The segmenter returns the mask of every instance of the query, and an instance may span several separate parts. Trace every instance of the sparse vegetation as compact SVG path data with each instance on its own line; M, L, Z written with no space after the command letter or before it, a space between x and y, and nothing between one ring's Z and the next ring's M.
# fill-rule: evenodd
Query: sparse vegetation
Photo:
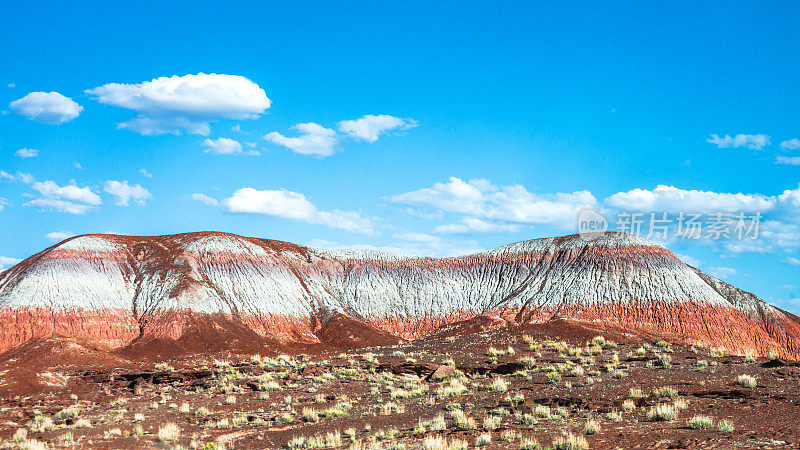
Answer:
M596 434L600 432L600 423L593 419L589 419L586 423L584 427L584 432L588 435L592 435Z
M675 407L671 404L661 403L650 408L647 413L647 419L655 421L671 421L677 419L677 411Z
M177 441L180 437L181 433L181 429L177 425L173 423L167 423L159 427L157 436L160 441L165 442L172 442Z
M571 433L564 436L560 436L554 440L552 445L554 450L585 450L589 448L587 440L583 437Z
M692 429L712 429L714 426L713 418L703 415L697 415L692 417L687 421L687 425Z
M751 389L757 387L757 379L752 376L744 374L737 376L736 383L744 387Z

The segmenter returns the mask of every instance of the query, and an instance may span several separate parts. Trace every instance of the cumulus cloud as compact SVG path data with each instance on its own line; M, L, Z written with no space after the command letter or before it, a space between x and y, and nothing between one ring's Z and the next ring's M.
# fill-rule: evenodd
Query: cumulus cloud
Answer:
M403 233L394 236L398 240L387 245L371 245L365 244L349 245L317 239L311 240L310 245L317 248L347 250L372 250L410 256L431 257L444 257L459 256L476 253L484 250L475 240L455 240L443 239L437 236L431 236L418 233Z
M799 259L795 257L788 257L782 260L782 262L783 262L790 265L796 266L800 265L800 259Z
M42 182L32 182L31 189L38 192L39 197L32 200L24 204L26 206L31 206L74 214L84 214L89 211L97 210L98 206L102 204L101 198L87 187L79 187L73 183L65 186L60 186L53 181L49 180Z
M777 156L776 159L775 163L777 164L790 165L800 165L800 157L799 157Z
M389 200L400 204L464 214L472 217L524 224L541 224L552 225L566 228L574 225L577 216L581 209L598 205L595 198L589 191L578 191L571 193L558 193L538 194L529 192L522 185L496 186L486 180L476 179L466 181L452 176L447 183L436 183L431 187L393 196ZM490 227L485 223L472 222L475 227Z
M730 276L736 275L738 273L735 269L728 267L708 267L706 272L717 278L726 279Z
M210 122L225 118L240 120L255 118L269 108L271 103L264 90L244 76L200 73L193 75L162 77L136 84L111 83L84 91L100 102L136 111L138 115L134 118L119 124L118 127L128 129L144 135L149 135L170 133L175 134L188 133L206 135L210 133Z
M697 268L698 267L702 264L702 261L689 255L675 253L675 256L680 260L689 265Z
M52 232L45 235L47 239L55 242L59 242L69 238L75 236L75 234L71 232L67 231L58 231L56 232Z
M323 157L332 155L335 151L337 140L336 132L315 123L301 123L292 127L301 134L296 137L286 137L277 132L272 132L264 136L265 139L275 144L286 147L299 154Z
M606 205L616 208L631 211L666 212L677 212L681 211L690 212L763 212L773 209L776 204L776 198L759 194L723 193L695 190L686 190L671 186L659 185L652 190L638 188L614 194L605 200Z
M145 205L147 200L153 198L149 191L138 184L132 186L128 184L127 179L121 182L113 180L108 180L104 185L104 191L110 194L116 198L116 204L120 206L128 206L131 199L132 200L141 205Z
M770 144L770 137L763 134L749 135L751 134L738 134L733 137L726 135L723 138L716 134L712 134L707 141L718 146L718 148L733 148L744 147L756 150L762 150L765 146Z
M191 198L204 204L210 206L218 206L219 204L218 200L216 199L200 193L191 194Z
M5 269L7 265L8 266L12 266L17 264L23 260L20 259L3 256L0 255L0 269Z
M797 224L791 223L787 223L775 220L765 220L759 225L757 239L733 240L725 243L725 248L732 253L771 253L779 251L792 252L800 249L800 228Z
M454 223L437 226L434 232L446 234L485 233L492 233L515 232L520 231L523 227L519 224L500 223L491 221L487 221L477 218L471 217L467 217L462 219L460 223Z
M13 111L32 120L48 124L58 125L66 122L78 117L84 108L71 99L57 92L32 92L19 99L11 102L10 106Z
M289 219L307 223L323 225L333 228L372 235L376 234L376 219L365 217L357 212L335 210L331 211L321 211L302 194L286 190L259 190L247 187L238 190L230 197L223 200L222 205L228 211L234 213L243 213L258 214Z
M139 168L139 173L144 176L148 178L152 178L153 175L143 168L141 168L140 170Z
M417 122L412 119L403 119L389 115L365 115L358 119L341 121L337 125L337 129L342 133L351 138L363 140L369 142L376 142L379 136L387 133L392 130L405 130L416 126Z
M23 149L19 149L15 154L19 157L24 158L36 157L39 154L37 149L21 148Z
M238 141L231 139L221 137L215 140L210 139L206 139L201 143L206 148L205 153L218 154L236 154L242 152L242 146Z
M794 138L789 140L785 140L780 143L780 147L783 149L790 150L800 149L800 139Z

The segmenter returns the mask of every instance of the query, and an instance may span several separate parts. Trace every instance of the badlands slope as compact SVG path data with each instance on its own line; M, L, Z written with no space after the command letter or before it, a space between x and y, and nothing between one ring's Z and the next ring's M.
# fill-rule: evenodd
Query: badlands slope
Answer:
M664 247L632 236L610 232L589 243L575 236L524 241L467 256L447 258L405 257L377 252L319 250L284 242L213 232L148 237L88 235L71 238L28 258L0 275L0 353L36 338L59 336L90 341L134 355L154 347L180 352L234 352L306 351L318 348L347 348L387 344L420 337L445 327L452 330L478 320L483 328L548 322L555 319L607 324L620 327L637 336L654 336L719 347L738 353L776 354L797 359L800 354L800 322L798 318L681 262Z

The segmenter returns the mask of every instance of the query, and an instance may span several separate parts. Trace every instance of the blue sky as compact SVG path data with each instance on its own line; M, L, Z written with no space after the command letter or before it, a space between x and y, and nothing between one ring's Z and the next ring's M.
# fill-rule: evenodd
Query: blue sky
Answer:
M457 254L531 238L574 233L576 212L588 205L611 218L621 210L762 213L765 231L753 241L665 239L667 246L697 266L795 313L800 312L800 157L800 126L797 119L800 34L795 24L800 7L791 2L707 2L672 2L667 5L580 2L565 4L463 2L380 4L373 2L304 3L128 3L34 4L6 5L0 24L0 199L0 263L6 267L71 234L102 232L150 235L211 229L320 246L369 246L430 255Z

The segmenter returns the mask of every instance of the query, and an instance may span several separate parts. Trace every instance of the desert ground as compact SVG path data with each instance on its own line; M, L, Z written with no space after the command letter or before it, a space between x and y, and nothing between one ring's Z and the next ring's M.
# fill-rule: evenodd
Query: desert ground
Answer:
M724 349L679 345L652 337L632 336L566 322L474 331L445 330L408 343L343 351L285 355L214 354L161 360L157 354L134 361L76 341L54 338L33 341L0 357L0 438L3 448L340 448L431 449L502 448L517 449L652 448L798 448L800 444L800 364L775 357L731 356Z

